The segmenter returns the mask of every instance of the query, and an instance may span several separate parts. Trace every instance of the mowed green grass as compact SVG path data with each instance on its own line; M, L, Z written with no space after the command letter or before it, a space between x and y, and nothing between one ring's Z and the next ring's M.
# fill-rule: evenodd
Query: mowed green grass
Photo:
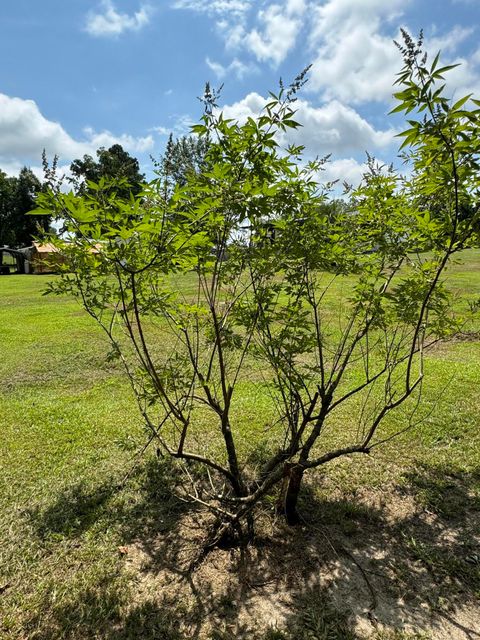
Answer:
M99 583L116 571L117 555L113 554L117 537L107 520L95 522L92 514L97 493L98 510L105 503L107 490L126 472L133 449L142 439L140 425L128 386L119 371L105 364L106 343L94 322L72 300L41 296L48 276L7 276L0 280L0 377L1 381L0 402L1 455L0 460L0 588L4 590L1 598L0 637L34 637L35 627L42 628L42 615L46 616L54 601L67 605L69 597ZM64 496L65 506L52 511L52 518L59 517L59 526L42 523L42 517ZM85 496L84 514L76 508L70 512L67 498L69 492L76 503ZM80 533L82 543L78 545L72 533Z
M136 455L146 438L128 383L119 365L106 362L108 346L98 325L71 299L41 295L49 276L7 276L0 280L0 638L137 638L136 621L128 617L135 577L129 574L118 548L141 535L175 523L179 506L169 498L168 477L151 456L137 464ZM439 513L446 510L441 474L450 474L479 505L480 449L480 343L474 333L480 329L480 321L469 327L470 337L437 347L428 357L423 401L418 414L424 418L416 427L377 451L368 459L343 460L330 466L318 490L318 497L340 491L347 498L359 489L373 491L385 486L413 486L418 500ZM240 386L239 407L240 440L253 449L270 408L270 397L257 383L244 379ZM449 272L449 284L458 294L480 297L480 251L470 251ZM168 633L159 628L148 637L175 638L175 625L165 611ZM389 417L384 429L387 435L402 423L404 416L399 412ZM465 578L474 591L480 588L474 572ZM336 418L348 427L348 411ZM342 293L332 290L332 302ZM136 464L125 484L123 477ZM346 514L333 512L341 520Z

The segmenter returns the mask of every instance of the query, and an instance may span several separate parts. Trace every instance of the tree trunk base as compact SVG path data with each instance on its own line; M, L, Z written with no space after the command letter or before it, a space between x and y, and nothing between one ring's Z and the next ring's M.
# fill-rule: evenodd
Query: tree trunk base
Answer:
M276 512L284 516L287 523L292 526L299 524L301 520L297 510L297 504L304 471L302 467L294 463L285 463L283 480L278 501L277 500Z

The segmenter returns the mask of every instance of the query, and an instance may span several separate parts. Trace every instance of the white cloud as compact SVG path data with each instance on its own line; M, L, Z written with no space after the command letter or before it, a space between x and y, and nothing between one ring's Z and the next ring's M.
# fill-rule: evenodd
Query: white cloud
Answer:
M359 2L355 0L327 0L312 9L311 20L313 38L324 38L331 33L334 40L338 37L340 28L344 33L350 31L358 25L370 25L372 31L376 30L382 22L392 23L395 19L396 23L404 8L411 0L391 0L387 3L382 0L363 0Z
M223 79L226 77L233 75L241 80L248 74L254 73L259 70L255 66L243 63L236 58L227 66L222 65L222 64L212 60L207 56L206 61L207 66L211 69L218 79Z
M260 29L255 28L244 35L244 44L248 50L254 54L259 61L269 61L276 67L283 61L288 53L294 46L303 22L302 18L306 9L305 0L287 0L282 4L272 4L258 12L257 18L259 23Z
M391 98L393 80L399 65L399 54L392 41L397 32L382 34L384 25L398 20L401 11L409 0L391 0L387 3L382 0L329 0L311 11L312 30L310 36L310 47L315 56L311 76L310 88L321 91L326 99L336 98L348 102L357 103L370 100L383 100Z
M244 123L248 117L255 117L260 113L267 101L266 99L257 93L253 92L246 96L241 100L230 105L224 105L221 109L226 118L232 119L240 123Z
M344 181L355 186L359 183L366 168L365 163L360 162L353 157L337 157L353 153L364 157L365 151L386 149L393 142L394 130L378 131L352 109L335 101L319 107L315 107L305 100L297 100L295 104L297 111L294 118L304 126L291 132L279 142L283 144L287 143L304 144L307 157L322 156L332 153L333 159L323 165L323 170L319 172L317 178L320 183L339 181L340 186ZM249 117L256 117L268 100L256 93L250 93L241 100L222 109L225 117L234 119L242 123Z
M94 155L96 150L101 146L108 147L116 143L121 144L127 151L140 153L152 149L154 142L152 135L137 138L127 134L117 136L108 131L97 132L90 128L84 128L84 140L77 140L70 136L60 124L45 118L34 101L0 94L0 138L2 142L0 150L0 167L16 166L25 163L34 165L40 161L42 150L46 150L48 156L58 155L64 163L87 154Z
M18 176L19 172L26 164L15 160L10 161L0 161L0 171L5 173L8 176ZM40 166L29 166L33 172L39 179L43 179L43 172Z
M324 170L319 173L318 178L318 182L329 182L338 181L341 183L345 182L356 187L359 184L367 167L365 163L361 163L353 158L343 158L329 162L324 165Z
M396 74L402 66L402 59L392 39L401 40L397 28L402 12L412 0L361 0L327 0L311 10L310 19L312 26L309 42L314 59L310 82L307 89L320 92L325 100L337 99L353 104L371 101L391 101L394 90L393 85ZM462 62L462 67L448 74L448 84L452 91L462 92L480 86L480 74L474 59L454 59L459 48L472 34L476 27L454 26L447 32L438 33L432 25L430 37L426 38L424 48L433 56L440 49L443 53L443 63Z
M86 142L76 142L76 144L96 150L100 147L109 147L115 144L120 144L126 149L133 152L144 153L153 147L154 142L152 136L138 137L139 138L124 133L120 135L116 135L107 130L100 132L96 132L92 127L85 127L83 130L87 139Z
M173 8L178 9L185 9L210 14L223 14L240 15L246 13L252 4L252 0L177 0L173 2Z
M468 37L472 35L475 29L472 27L463 27L456 25L448 32L444 34L434 35L426 39L425 44L425 49L429 51L434 56L438 50L443 53L448 52L455 52L460 44L465 41Z
M384 149L393 143L396 131L389 129L384 131L375 129L353 109L348 107L336 100L331 101L317 108L307 101L299 99L295 103L296 113L294 118L304 126L289 132L285 140L280 141L304 145L308 156L323 156L331 153L335 156L351 153L358 153L362 154L366 151L371 152L376 149ZM260 113L267 100L256 93L250 93L241 100L234 104L225 106L223 110L225 117L244 122L249 116L254 117Z
M170 117L174 120L173 132L178 135L183 135L190 134L190 130L193 125L197 124L192 118L189 114L182 114Z
M163 136L167 136L170 134L170 130L166 127L162 126L156 126L154 127L153 127L149 130L156 132L158 135Z
M457 55L455 55L460 45L474 33L475 27L468 28L455 26L452 30L442 35L436 35L426 39L425 48L429 53L432 58L439 50L441 53L440 66L455 64L460 65L445 74L446 88L446 96L452 98L457 99L461 96L472 93L477 97L480 95L480 47L475 51L468 58Z
M150 131L154 131L161 136L167 136L171 134L177 137L191 134L191 127L196 123L189 114L176 114L169 117L174 123L170 126L159 125L151 128Z
M150 20L152 10L150 6L145 5L132 15L118 12L112 0L102 0L101 5L101 11L96 13L92 12L88 15L85 29L90 35L98 37L116 37L127 31L138 31L148 24Z
M223 40L225 44L226 49L230 51L239 50L244 43L245 33L245 19L243 18L229 17L219 19L216 23L216 29L218 33Z
M474 65L479 66L480 66L480 46L473 54L471 57L471 60Z
M264 2L262 7L253 17L255 24L251 28L247 28L247 18L256 3L251 0L177 0L172 4L175 9L187 9L208 14L216 18L216 30L225 43L226 49L236 51L245 50L254 55L259 62L270 62L274 66L278 66L294 46L298 35L303 25L303 20L307 7L307 0L284 0L280 2L268 3ZM221 74L221 70L218 66L217 71Z
M377 130L353 109L336 100L330 102L320 107L315 107L300 99L296 104L298 111L295 117L304 125L296 133L297 139L307 147L309 144L327 153L344 153L351 150L364 152L373 148L385 148L391 144L396 133L393 129L383 130Z
M7 174L7 176L17 177L24 166L27 166L38 179L42 182L44 181L45 177L44 171L42 166L17 161L7 162L3 162L0 156L0 170ZM61 190L66 192L71 190L68 178L74 177L73 176L70 170L70 165L67 164L63 165L58 165L56 168L56 175L58 179L62 179L62 183L60 186Z
M344 103L357 104L368 102L391 102L395 77L402 65L401 57L393 41L401 39L398 28L405 10L414 4L413 0L291 0L264 0L257 2L250 0L171 0L173 8L202 12L212 17L216 30L234 60L228 66L208 58L207 63L220 79L234 72L239 78L246 73L247 64L240 54L248 54L258 61L276 67L282 63L297 44L301 34L305 35L306 58L314 61L307 90L320 93L325 100L339 100ZM431 35L426 41L426 48L434 54L438 48L443 49L445 62L450 63L462 44L472 33L475 27L455 26L448 32L438 34L433 23L429 28ZM452 73L451 78L458 77L457 87L478 87L480 74L476 68L475 60L468 60L463 70Z
M471 58L467 59L463 58L454 58L448 61L442 61L449 64L452 62L460 65L448 72L444 75L447 87L445 95L449 98L454 99L458 99L465 95L473 93L475 98L480 99L480 60L476 60L475 55Z

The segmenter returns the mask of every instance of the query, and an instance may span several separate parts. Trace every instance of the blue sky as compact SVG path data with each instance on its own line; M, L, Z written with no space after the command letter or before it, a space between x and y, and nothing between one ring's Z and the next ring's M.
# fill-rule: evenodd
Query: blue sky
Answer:
M61 165L66 167L73 159L118 142L141 161L142 170L151 175L150 153L157 158L163 151L168 132L180 135L201 115L200 95L207 79L215 86L223 84L221 103L229 117L241 118L258 112L269 89L277 89L279 76L288 81L308 64L313 63L309 82L299 98L297 119L304 124L295 141L306 145L310 156L332 154L326 177L354 181L359 177L366 151L387 162L395 157L397 142L394 136L402 126L400 120L385 116L392 105L392 82L402 63L393 42L402 26L416 34L422 26L431 55L441 48L445 62L459 61L463 65L450 74L449 92L457 97L471 91L480 94L480 0L271 0L0 0L0 168L13 175L25 164L39 171L42 148L50 155L59 154Z

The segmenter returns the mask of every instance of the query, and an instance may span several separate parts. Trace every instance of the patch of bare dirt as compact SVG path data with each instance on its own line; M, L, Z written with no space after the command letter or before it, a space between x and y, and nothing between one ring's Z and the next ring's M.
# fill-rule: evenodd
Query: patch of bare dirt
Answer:
M276 638L344 639L365 638L429 638L435 640L474 640L480 637L480 512L466 488L456 515L446 518L419 503L413 490L406 487L373 492L358 491L354 498L335 495L327 500L318 498L313 490L307 493L305 525L291 528L264 513L257 521L257 536L254 542L242 548L214 549L193 573L186 570L203 542L208 518L199 514L184 514L175 531L167 531L152 539L135 541L127 547L124 556L135 594L133 609L155 602L156 610L170 617L177 633L184 639Z

